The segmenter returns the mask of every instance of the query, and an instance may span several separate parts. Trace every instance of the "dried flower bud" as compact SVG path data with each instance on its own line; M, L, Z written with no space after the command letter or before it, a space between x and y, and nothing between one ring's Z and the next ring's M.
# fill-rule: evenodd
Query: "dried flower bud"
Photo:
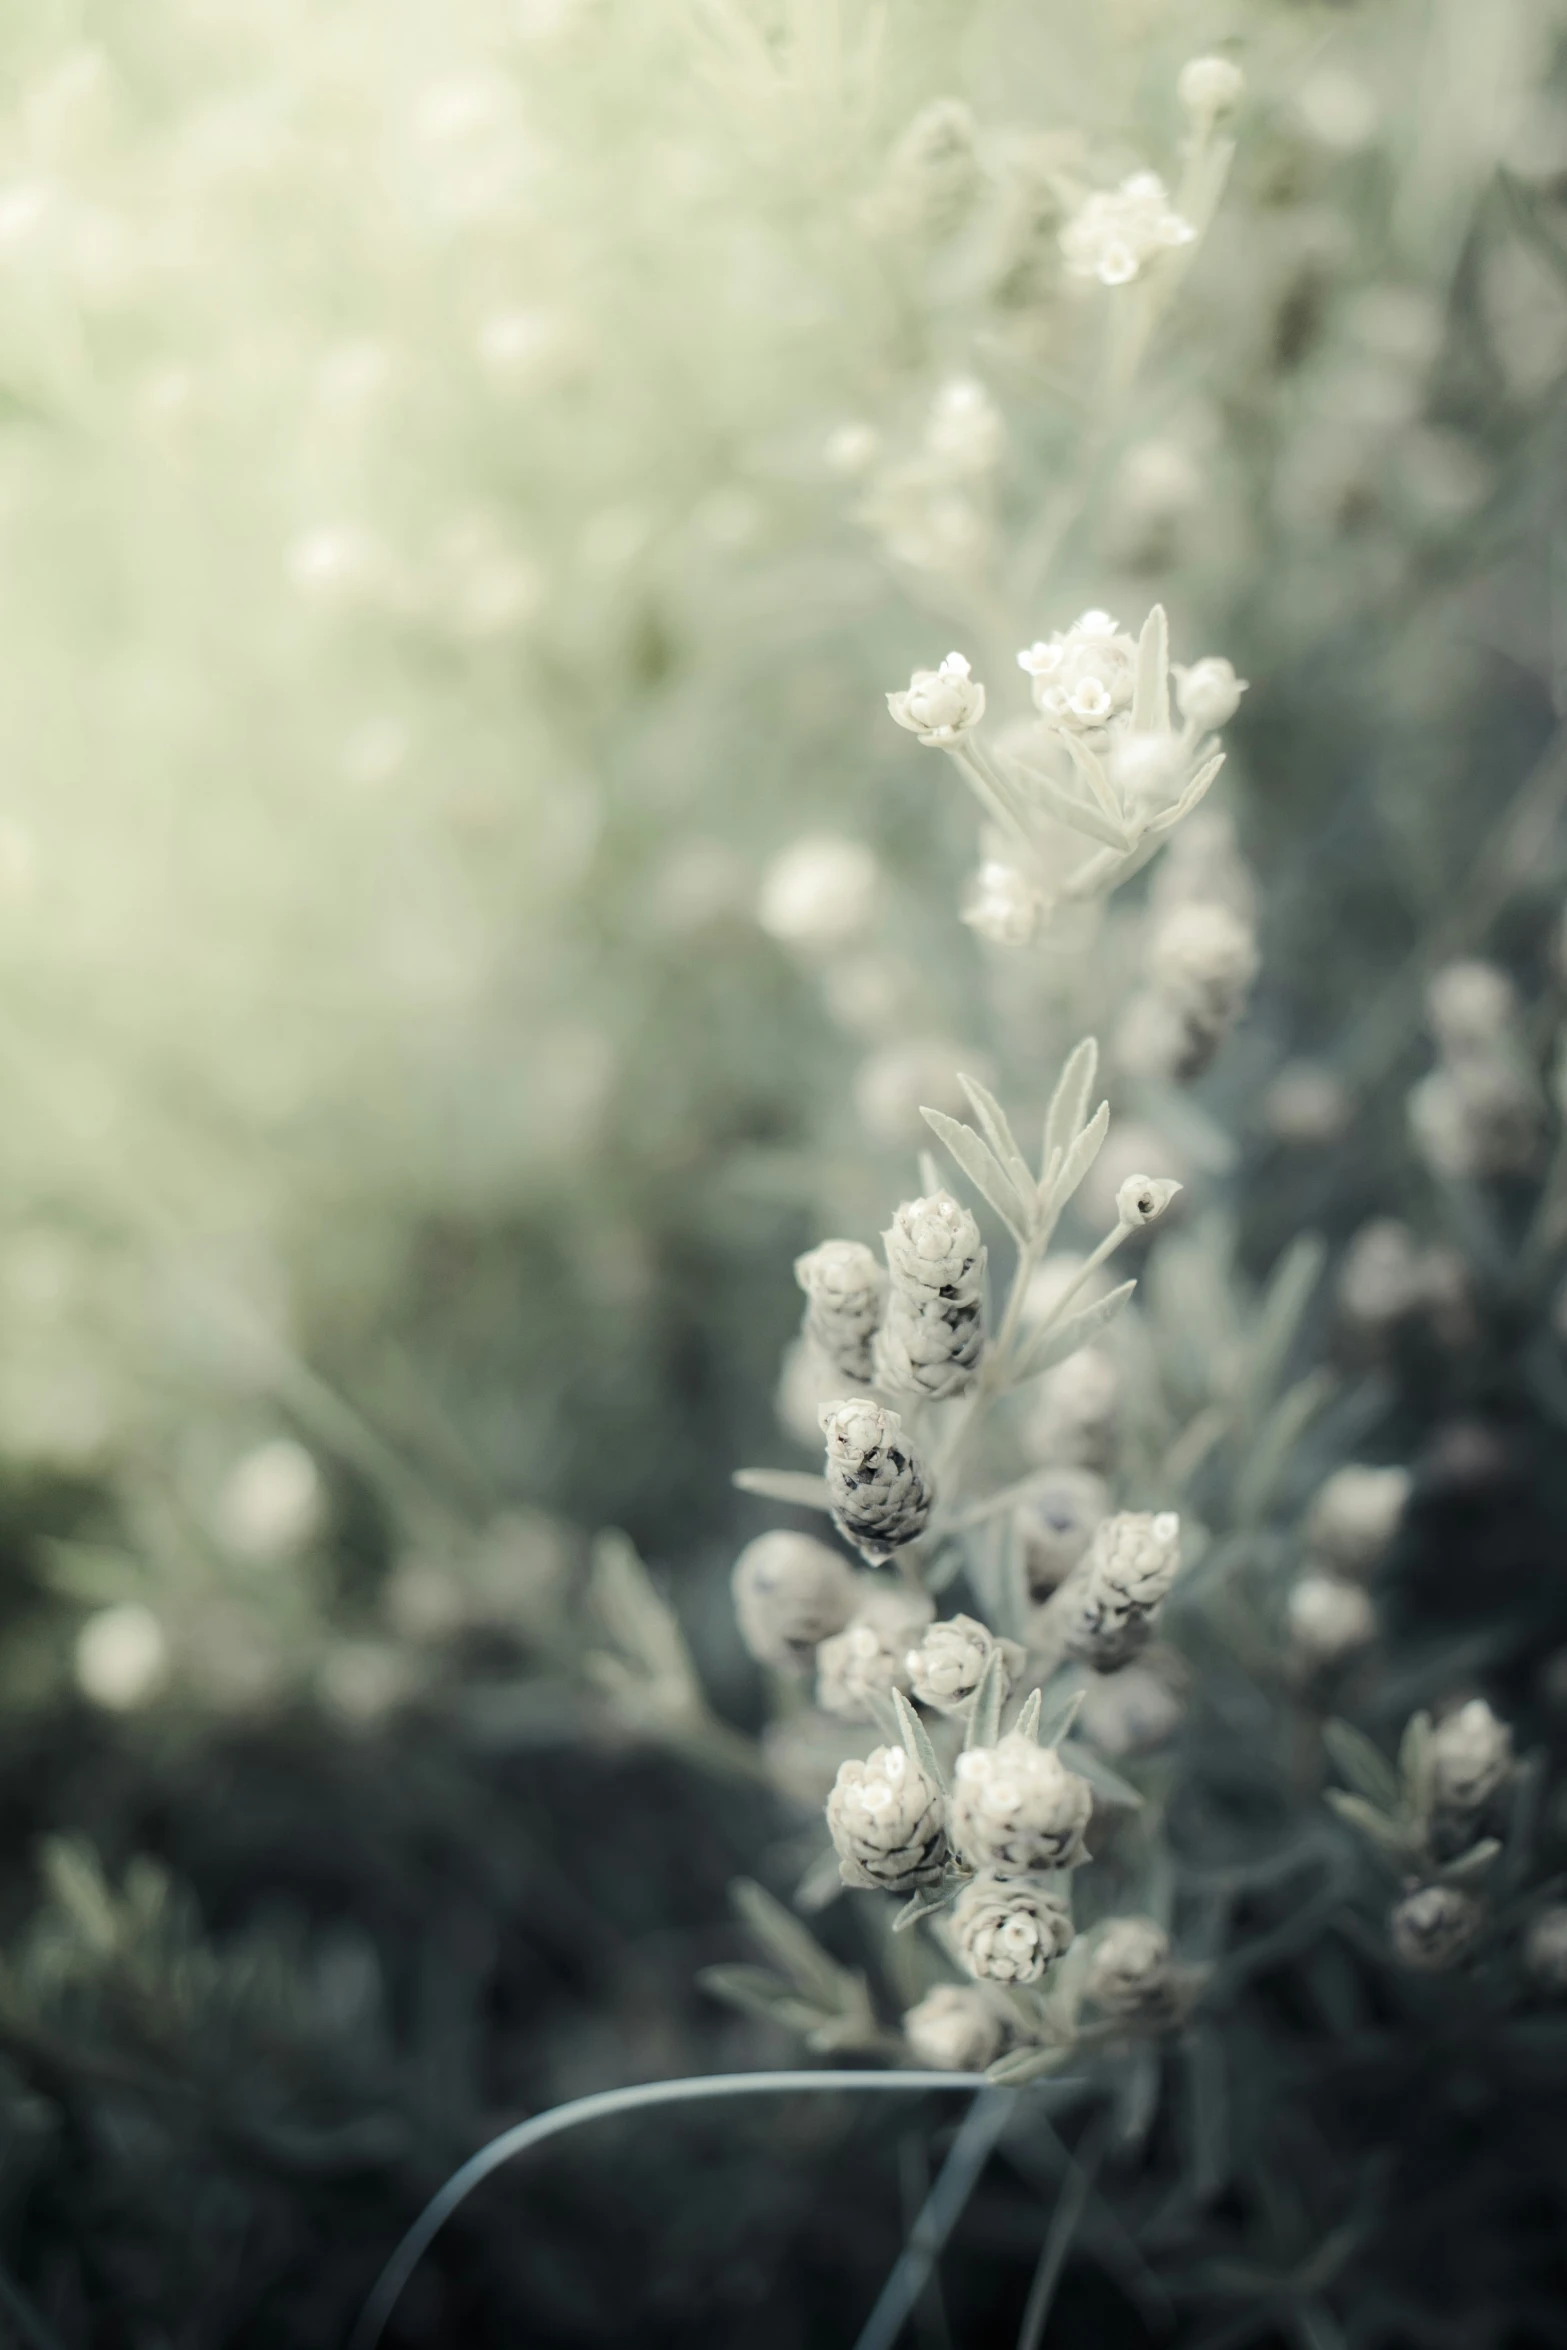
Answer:
M875 1585L870 1578L855 1578L862 1587L856 1593L856 1604L845 1628L823 1641L816 1652L817 1700L823 1710L844 1720L863 1721L874 1720L874 1698L909 1688L908 1650L921 1636L935 1609L929 1596L906 1585Z
M1184 111L1198 126L1207 126L1237 106L1244 92L1245 80L1241 69L1223 56L1208 55L1189 59L1178 77L1177 93Z
M1309 1571L1298 1578L1290 1590L1287 1606L1290 1635L1299 1660L1309 1667L1331 1667L1372 1642L1376 1631L1375 1614L1369 1597L1360 1586L1326 1574Z
M783 1671L808 1671L820 1642L843 1629L854 1613L858 1596L853 1575L842 1555L804 1534L780 1530L763 1534L744 1547L732 1572L732 1587L739 1629L747 1650L759 1662Z
M874 1345L875 1383L885 1391L941 1399L964 1393L972 1383L983 1344L982 1312L986 1252L973 1216L947 1193L939 1193L901 1205L884 1237L890 1283L886 1315Z
M1454 1885L1430 1885L1407 1895L1393 1907L1389 1922L1394 1951L1406 1966L1423 1971L1443 1971L1454 1966L1469 1952L1479 1935L1483 1914L1477 1901Z
M826 1472L835 1525L869 1562L880 1564L924 1531L930 1515L934 1493L916 1456L901 1435L900 1415L867 1398L850 1398L822 1405L819 1417L826 1440Z
M1037 1402L1026 1431L1030 1450L1041 1461L1096 1470L1108 1466L1114 1453L1121 1398L1121 1377L1115 1362L1104 1349L1086 1346L1039 1379Z
M953 1908L952 1931L963 1964L976 1979L1006 1983L1038 1981L1071 1944L1075 1934L1067 1903L1047 1885L1023 1879L981 1873L964 1888Z
M882 1314L887 1277L872 1251L862 1243L836 1239L823 1242L794 1261L795 1279L808 1298L803 1326L806 1339L842 1379L866 1381L872 1376L872 1342Z
M1096 1934L1085 1987L1087 1995L1105 2014L1123 2018L1146 2017L1167 2004L1172 1988L1171 1948L1168 1933L1151 1919L1125 1916L1107 1921Z
M1523 1956L1526 1970L1538 1988L1552 1996L1567 1996L1567 1903L1553 1903L1541 1909L1530 1923L1524 1939Z
M1118 1222L1130 1229L1144 1226L1161 1217L1183 1185L1172 1178L1156 1178L1134 1173L1122 1183L1115 1194Z
M946 656L937 670L916 670L906 691L887 694L888 710L899 725L915 733L925 746L949 748L983 717L985 706L985 688L972 680L969 662L955 651Z
M1024 1652L1014 1641L997 1639L980 1621L962 1614L930 1625L919 1646L905 1656L911 1693L922 1704L947 1713L961 1710L974 1695L992 1654L1000 1654L1003 1703L1022 1665Z
M1224 728L1234 716L1248 684L1238 678L1230 662L1221 657L1207 657L1190 666L1175 668L1177 702L1183 716L1202 733ZM1196 61L1217 65L1219 60Z
M971 1987L943 1983L903 2016L903 2031L912 2056L932 2069L960 2072L982 2072L1000 2052L1004 2037L1004 2022L984 1993Z
M941 1881L946 1863L946 1839L941 1792L901 1747L881 1747L865 1761L848 1760L840 1768L826 1809L827 1825L839 1856L842 1881L847 1885L907 1894Z
M1017 1509L1014 1517L1031 1598L1040 1599L1058 1587L1082 1560L1098 1526L1107 1513L1109 1494L1103 1479L1086 1469L1063 1465Z
M1484 1808L1510 1777L1513 1762L1511 1730L1495 1716L1484 1698L1474 1698L1434 1727L1429 1745L1433 1795L1439 1808L1455 1813L1472 1814Z
M1025 1736L1011 1733L992 1748L974 1748L958 1756L953 1801L953 1832L964 1853L977 1867L1023 1873L1073 1865L1083 1854L1083 1836L1093 1807L1089 1784L1068 1770L1053 1748L1039 1746Z
M1117 1670L1146 1644L1157 1611L1179 1569L1179 1518L1174 1512L1157 1515L1125 1513L1105 1519L1097 1531L1071 1598L1065 1635L1068 1652L1098 1672Z
M1330 1477L1316 1495L1307 1522L1307 1535L1314 1552L1340 1575L1367 1577L1381 1561L1399 1527L1413 1482L1407 1468L1349 1464Z

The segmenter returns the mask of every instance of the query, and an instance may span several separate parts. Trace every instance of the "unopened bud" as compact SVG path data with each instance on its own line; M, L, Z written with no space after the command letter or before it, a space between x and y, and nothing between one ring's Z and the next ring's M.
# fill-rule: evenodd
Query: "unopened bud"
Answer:
M1123 2018L1146 2017L1166 2003L1171 1987L1172 1972L1170 1939L1165 1930L1149 1918L1127 1917L1108 1920L1096 1935L1085 1987L1088 1997L1106 2014Z
M1394 1950L1406 1966L1422 1971L1444 1971L1458 1964L1478 1940L1483 1918L1478 1902L1458 1888L1450 1885L1431 1885L1406 1895L1392 1910L1389 1923Z
M940 1881L945 1870L946 1840L941 1792L901 1747L877 1748L866 1761L848 1760L840 1767L827 1807L827 1824L840 1861L840 1873L845 1884L907 1894Z
M841 1533L872 1563L881 1563L924 1531L930 1515L934 1493L915 1454L902 1436L901 1416L868 1398L851 1398L822 1405L819 1418L826 1441L826 1472L833 1518Z
M954 1834L966 1856L979 1868L1025 1872L1072 1866L1083 1854L1083 1836L1093 1807L1089 1784L1068 1770L1054 1749L1037 1745L1028 1737L1012 1733L992 1748L972 1748L957 1758L953 1804Z
M929 1626L920 1645L905 1656L911 1692L920 1703L943 1712L959 1712L973 1697L993 1655L998 1655L1003 1703L1023 1662L1023 1651L1014 1641L997 1639L980 1621L962 1614Z
M1006 1983L1038 1981L1070 1945L1075 1935L1067 1903L1046 1885L986 1873L978 1876L965 1887L953 1908L953 1933L962 1962L976 1979Z
M1435 1726L1431 1734L1429 1754L1433 1793L1439 1808L1466 1815L1481 1810L1504 1785L1513 1768L1511 1729L1496 1717L1484 1699L1474 1698Z
M1183 1186L1177 1180L1133 1174L1121 1184L1116 1194L1116 1211L1120 1223L1128 1229L1135 1229L1151 1223L1162 1215Z
M941 1984L903 2016L903 2031L911 2053L920 2063L933 2069L960 2072L982 2072L1000 2051L1004 2036L1003 2021L988 1997L978 1989L956 1984Z
M732 1587L740 1633L748 1651L759 1663L798 1673L808 1669L820 1642L842 1630L854 1613L858 1595L853 1574L842 1555L807 1535L779 1529L756 1538L743 1549L733 1568Z

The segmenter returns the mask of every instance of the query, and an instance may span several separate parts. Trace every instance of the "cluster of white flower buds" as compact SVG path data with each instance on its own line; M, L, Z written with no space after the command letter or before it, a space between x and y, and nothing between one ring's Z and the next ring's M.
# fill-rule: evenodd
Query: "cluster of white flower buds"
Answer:
M1156 1921L1141 1917L1110 1918L1095 1934L1085 1986L1086 1995L1105 2015L1126 2020L1151 2020L1169 2007L1175 1983L1170 1936Z
M874 1340L875 1383L887 1393L942 1399L963 1394L974 1380L983 1343L982 1324L986 1251L973 1216L947 1193L940 1192L900 1206L884 1237L889 1276L886 1317Z
M1376 1638L1376 1612L1366 1586L1387 1553L1402 1520L1411 1487L1410 1473L1402 1467L1351 1463L1334 1473L1318 1491L1305 1521L1308 1562L1289 1590L1286 1607L1292 1649L1298 1665L1307 1672L1331 1671L1349 1661Z
M1069 1770L1052 1747L1038 1745L1026 1735L1013 1732L991 1747L973 1747L959 1756L955 1768L952 1813L953 1837L963 1853L976 1868L1021 1875L1075 1866L1085 1856L1083 1839L1093 1807L1088 1783Z
M872 1343L882 1316L887 1285L885 1271L865 1244L837 1239L825 1241L795 1260L795 1278L807 1297L803 1334L823 1364L843 1380L864 1383L872 1377Z
M877 1748L865 1761L849 1760L841 1766L827 1806L827 1821L845 1884L907 1895L940 1883L946 1870L947 1844L943 1802L940 1790L901 1746Z
M1060 246L1068 268L1074 275L1092 278L1109 287L1133 281L1149 261L1159 254L1192 241L1196 230L1172 208L1163 180L1150 171L1129 176L1117 189L1095 191L1087 196L1060 232Z
M1538 1158L1543 1118L1542 1095L1524 1045L1516 997L1506 974L1486 962L1474 960L1451 963L1436 974L1428 989L1426 1013L1439 1053L1438 1065L1416 1084L1409 1097L1410 1125L1417 1146L1435 1173L1454 1180L1485 1181L1528 1172Z
M1161 1606L1178 1573L1180 1561L1180 1523L1177 1514L1122 1513L1105 1519L1096 1531L1081 1568L1063 1593L1067 1652L1097 1672L1116 1671L1147 1643Z
M950 748L984 715L986 700L985 687L973 680L969 660L955 651L946 656L937 670L914 671L908 690L887 694L888 708L897 724L914 733L927 747Z
M1023 1664L1024 1652L1016 1642L998 1638L983 1624L967 1614L961 1614L929 1625L918 1647L906 1652L909 1692L923 1705L944 1713L959 1713L969 1705L993 1657L997 1660L1003 1704Z
M978 1980L1005 1983L1036 1983L1073 1942L1074 1930L1068 1902L1050 1886L1028 1878L985 1871L975 1876L961 1891L952 1911L952 1938L964 1967Z
M903 1435L900 1415L872 1399L861 1397L835 1401L822 1406L819 1420L826 1440L826 1474L833 1520L839 1531L870 1563L881 1564L925 1531L933 1503L933 1488L919 1460Z

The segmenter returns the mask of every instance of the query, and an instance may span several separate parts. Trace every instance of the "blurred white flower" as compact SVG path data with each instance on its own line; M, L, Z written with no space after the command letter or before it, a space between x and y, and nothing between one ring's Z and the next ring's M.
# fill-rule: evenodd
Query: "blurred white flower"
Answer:
M1177 704L1183 715L1201 732L1217 731L1227 725L1235 714L1248 683L1238 678L1229 660L1210 655L1189 666L1174 666Z
M1135 280L1146 263L1160 252L1193 241L1194 228L1172 209L1163 181L1153 172L1140 172L1123 181L1117 189L1090 193L1060 233L1060 245L1069 269L1074 275L1095 278L1109 287Z
M1245 78L1241 69L1228 58L1217 55L1202 55L1189 60L1182 68L1177 80L1177 93L1182 107L1198 126L1207 126L1238 105L1245 90Z
M75 1675L80 1690L92 1702L110 1711L129 1711L146 1703L166 1685L170 1662L169 1645L161 1623L148 1607L138 1602L123 1602L101 1609L86 1619L78 1631L75 1646Z
M954 651L946 656L937 670L914 671L908 690L887 695L888 707L897 724L916 734L926 746L949 748L983 717L986 699L984 686L973 681L968 659Z
M786 944L812 948L840 945L862 933L873 915L879 884L879 868L873 852L862 842L836 835L811 835L800 838L779 854L766 871L758 900L757 919L764 930Z
M260 1560L281 1558L305 1549L321 1530L325 1514L325 1492L317 1465L309 1452L294 1439L278 1438L259 1445L234 1465L217 1499L217 1527L223 1539L240 1554Z
M983 863L969 886L962 907L962 920L980 935L995 944L1012 947L1027 945L1036 934L1042 909L1041 900L1024 874L1014 867L998 860Z

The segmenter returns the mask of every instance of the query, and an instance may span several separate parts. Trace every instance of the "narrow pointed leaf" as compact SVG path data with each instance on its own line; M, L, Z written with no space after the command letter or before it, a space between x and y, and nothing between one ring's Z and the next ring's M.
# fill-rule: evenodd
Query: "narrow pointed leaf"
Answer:
M901 1690L893 1688L892 1701L905 1751L933 1783L945 1793L946 1785L940 1763L928 1734L916 1710Z
M1092 1749L1064 1737L1058 1745L1062 1760L1109 1802L1121 1808L1140 1810L1144 1807L1144 1796Z
M920 1111L925 1121L943 1142L976 1189L1020 1241L1025 1238L1027 1210L1017 1199L1003 1168L975 1131L944 1113L927 1107Z
M1052 1209L1059 1211L1073 1196L1095 1161L1108 1133L1110 1117L1108 1102L1102 1102L1091 1120L1083 1127L1065 1153L1060 1171L1051 1189L1050 1202Z
M918 1154L918 1163L921 1195L929 1197L943 1189L943 1180L938 1163L933 1152L923 1147Z
M1076 736L1069 734L1062 737L1075 771L1093 795L1099 807L1112 824L1125 828L1125 816L1101 761L1093 750Z
M1145 837L1151 837L1169 831L1185 819L1204 798L1225 763L1225 754L1219 752L1202 766L1174 805L1149 821L1144 828Z
M1080 1041L1065 1062L1047 1111L1042 1166L1043 1179L1049 1181L1052 1154L1061 1160L1084 1125L1098 1069L1098 1041L1091 1036Z
M1323 1743L1338 1770L1353 1789L1385 1812L1394 1812L1400 1803L1400 1782L1396 1769L1364 1733L1341 1719L1330 1719L1323 1725Z
M1139 635L1132 707L1132 728L1138 733L1167 733L1170 724L1168 623L1163 605L1154 604Z
M1085 1699L1086 1691L1076 1687L1052 1702L1048 1718L1042 1722L1039 1737L1040 1744L1059 1749L1070 1733Z
M896 1933L904 1932L947 1905L948 1893L923 1890L915 1893L898 1912L892 1922L892 1931Z
M1329 1788L1325 1793L1327 1803L1343 1820L1365 1838L1382 1856L1397 1868L1405 1868L1418 1852L1418 1841L1409 1830L1362 1797L1339 1788Z
M1051 779L1037 772L1030 776L1031 787L1049 814L1070 829L1124 855L1137 845L1127 826L1103 813L1101 809L1071 795Z
M829 2014L840 2011L854 1978L829 1957L799 1918L756 1883L741 1879L731 1889L733 1904L752 1936L799 1989Z
M1485 1873L1504 1848L1498 1838L1488 1837L1479 1841L1458 1857L1443 1865L1439 1873L1444 1881L1464 1884Z
M759 1468L743 1468L732 1473L732 1483L739 1490L793 1506L826 1512L832 1507L825 1477L805 1472Z
M1398 1764L1405 1805L1412 1815L1423 1820L1429 1811L1431 1802L1430 1748L1432 1724L1428 1712L1418 1711L1409 1719L1400 1744Z
M986 1140L1017 1192L1021 1202L1031 1202L1035 1189L1033 1177L999 1101L977 1080L959 1071L959 1081L978 1119Z
M1000 2058L988 2068L986 2078L994 2086L1020 2087L1053 2071L1059 2070L1072 2052L1066 2048L1045 2049L1033 2048L1012 2051Z
M1012 1372L1013 1381L1027 1380L1069 1358L1118 1317L1137 1287L1135 1279L1125 1283L1054 1328L1045 1328L1022 1348L1015 1359Z
M964 1749L994 1746L999 1735L1003 1693L1002 1660L999 1650L992 1650L971 1701Z
M1037 1744L1042 1704L1042 1691L1036 1687L1026 1698L1013 1724L1012 1734L1025 1737Z

